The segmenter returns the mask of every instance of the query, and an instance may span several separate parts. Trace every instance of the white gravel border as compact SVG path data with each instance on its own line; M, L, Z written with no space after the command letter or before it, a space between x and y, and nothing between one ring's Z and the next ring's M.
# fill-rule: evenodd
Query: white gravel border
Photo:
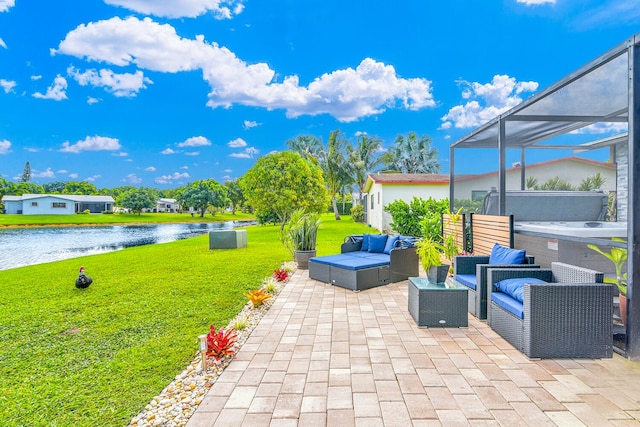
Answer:
M207 392L232 360L232 356L223 359L218 363L214 363L213 359L209 357L207 371L202 371L200 351L197 351L193 361L157 396L152 399L150 403L131 420L129 427L184 427L202 401ZM225 329L229 328L241 320L246 320L246 326L241 330L236 330L237 340L235 351L237 353L274 302L277 296L289 280L283 282L275 282L275 287L271 298L267 299L262 305L255 309L249 301L244 307L229 323ZM297 264L293 262L286 262L281 266L291 271L289 278L297 268Z

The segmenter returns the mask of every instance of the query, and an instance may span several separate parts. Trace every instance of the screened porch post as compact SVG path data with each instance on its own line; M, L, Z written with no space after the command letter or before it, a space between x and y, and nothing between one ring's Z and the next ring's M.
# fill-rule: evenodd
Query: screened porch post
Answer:
M455 195L454 188L454 150L453 146L450 146L450 161L449 184L449 201L450 209L449 207L450 212L455 212L454 201L454 193Z
M498 139L499 161L498 175L499 201L499 215L505 215L506 209L506 179L505 175L506 155L506 142L505 121L500 117L498 122L499 128Z
M638 151L640 140L640 51L639 40L634 37L634 42L629 48L629 78L628 139L629 162L628 173L628 219L627 240L628 256L627 260L628 282L627 296L628 302L626 332L626 353L628 358L635 360L640 360L640 299L634 301L634 285L640 282L640 252L638 246L640 242L640 215L635 214L640 212L640 185L636 185L640 176L640 158Z

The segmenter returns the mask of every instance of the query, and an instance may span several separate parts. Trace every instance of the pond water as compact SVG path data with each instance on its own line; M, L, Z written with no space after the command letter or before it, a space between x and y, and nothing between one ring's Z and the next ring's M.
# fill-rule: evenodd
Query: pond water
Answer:
M213 230L228 229L253 224L249 221L229 221L221 223L171 224L106 226L64 227L40 227L0 229L0 270L4 270L24 266L113 251L129 247L168 242L201 235Z

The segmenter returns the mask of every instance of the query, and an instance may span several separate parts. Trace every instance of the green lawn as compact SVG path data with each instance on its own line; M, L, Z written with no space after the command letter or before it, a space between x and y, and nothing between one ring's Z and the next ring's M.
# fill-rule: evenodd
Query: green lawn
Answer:
M254 215L238 212L235 215L230 213L219 213L214 216L207 214L202 218L198 215L191 216L191 214L185 213L180 214L174 213L155 213L129 214L88 214L60 215L32 215L0 214L0 227L5 226L59 225L115 224L124 223L173 223L206 222L240 220L255 219Z
M244 291L257 288L265 277L290 257L279 241L277 226L248 226L248 248L209 251L207 235L174 242L127 249L110 253L9 270L0 271L0 426L123 426L192 361L198 346L196 336L208 332L208 325L225 326L245 304ZM361 224L354 224L348 216L336 222L331 215L324 215L318 238L318 254L337 253L345 235L371 230ZM74 282L81 264L95 281L87 290L76 290Z

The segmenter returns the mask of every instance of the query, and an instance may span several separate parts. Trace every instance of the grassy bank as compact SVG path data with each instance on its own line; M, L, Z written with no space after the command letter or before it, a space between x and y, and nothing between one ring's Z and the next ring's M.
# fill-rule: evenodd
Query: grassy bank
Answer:
M180 214L176 213L155 213L129 214L122 213L110 214L89 214L61 215L28 215L6 214L0 215L0 227L7 226L18 226L23 227L45 225L93 225L140 223L175 223L208 222L227 221L255 219L254 215L238 212L235 215L230 213L219 213L215 215L207 214L202 218L198 215L191 216L191 214L185 213Z
M197 349L197 336L208 331L208 325L225 326L245 304L244 291L256 288L282 261L291 259L278 240L278 227L272 226L248 227L248 248L209 251L207 235L170 243L133 248L110 253L15 269L0 272L0 426L123 426L173 379L192 360ZM337 222L325 214L319 234L318 253L324 254L336 253L346 235L367 230L365 226L351 222L349 217ZM81 264L95 281L87 290L76 290L74 282Z

